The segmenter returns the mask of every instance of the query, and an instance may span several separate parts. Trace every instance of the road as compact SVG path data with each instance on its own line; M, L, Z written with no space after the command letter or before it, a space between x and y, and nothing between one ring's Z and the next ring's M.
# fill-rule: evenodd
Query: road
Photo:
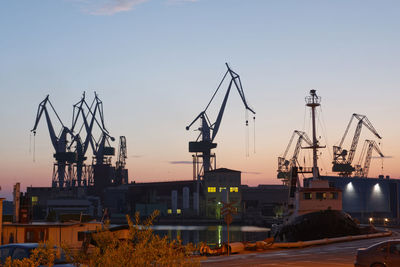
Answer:
M228 266L244 266L248 267L255 266L290 266L303 267L318 266L347 267L354 266L355 255L358 248L367 247L381 241L396 238L400 238L400 232L392 230L394 234L390 237L387 237L361 240L337 243L326 245L295 249L289 249L269 250L262 252L227 256L209 257L201 262L203 266L207 267Z

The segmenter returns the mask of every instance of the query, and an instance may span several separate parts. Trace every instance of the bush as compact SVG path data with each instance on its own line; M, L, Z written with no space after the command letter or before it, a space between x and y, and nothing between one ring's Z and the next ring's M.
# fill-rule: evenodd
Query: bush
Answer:
M50 266L50 267L54 265L56 258L60 258L60 250L56 248L56 247L49 243L40 243L38 247L33 250L29 258L25 258L20 260L11 260L11 256L7 258L4 264L5 267L36 267L40 265Z
M92 266L111 266L115 267L120 266L163 266L167 267L184 266L200 266L199 258L193 257L193 252L197 249L191 244L187 245L183 245L180 240L168 240L166 236L162 238L154 233L151 227L155 218L160 214L156 210L152 215L143 222L140 221L139 213L136 213L133 219L126 215L129 227L129 239L119 239L117 233L112 231L106 226L104 230L92 234L92 239L91 243L96 245L90 253L81 253L73 256L76 262L83 263Z

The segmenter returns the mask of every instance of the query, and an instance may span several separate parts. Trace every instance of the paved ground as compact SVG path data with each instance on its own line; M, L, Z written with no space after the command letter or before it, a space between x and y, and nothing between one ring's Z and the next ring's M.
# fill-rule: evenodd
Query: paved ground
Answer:
M400 238L400 234L398 230L390 237L378 238L330 244L299 249L269 250L265 251L265 252L246 254L226 256L210 257L202 261L202 266L244 266L248 267L255 266L295 266L299 267L306 266L328 266L347 267L354 266L355 255L358 248L367 247L373 244L387 239Z

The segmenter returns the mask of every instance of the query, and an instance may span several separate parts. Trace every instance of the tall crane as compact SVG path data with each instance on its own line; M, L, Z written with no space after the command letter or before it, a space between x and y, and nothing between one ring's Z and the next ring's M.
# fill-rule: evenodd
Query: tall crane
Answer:
M278 157L278 171L277 178L279 179L283 179L283 182L286 184L290 178L291 169L293 166L297 166L298 161L297 160L303 141L307 143L310 147L314 144L312 142L305 132L301 131L295 130L292 135L284 153L282 157ZM296 135L298 135L298 137L294 151L292 157L289 159L286 158L292 143ZM298 172L304 171L306 170L301 167L300 167Z
M351 175L355 169L352 165L358 143L360 137L361 131L363 125L373 133L377 138L381 139L381 137L366 116L354 113L352 116L343 136L338 146L333 146L333 163L332 172L339 172L339 175L347 177ZM342 148L343 144L348 132L352 122L355 117L358 120L351 146L349 151Z
M47 95L44 100L40 103L38 107L37 114L34 126L31 131L36 135L37 127L41 118L44 112L45 115L50 137L53 147L55 151L54 156L56 162L53 169L52 183L52 187L58 187L62 188L70 183L70 164L76 161L76 152L67 151L67 143L68 145L67 136L69 135L73 138L73 134L70 129L65 126L61 120L52 104L49 99L49 95ZM61 125L61 130L58 136L56 134L47 109L47 104L49 105L56 116ZM66 168L68 165L68 172L66 172Z
M384 156L376 142L373 140L365 140L361 155L358 163L355 167L356 172L356 176L361 177L368 177L369 168L371 163L372 155L373 150L374 150L383 158ZM362 162L364 158L365 158L363 166L362 168Z
M255 111L251 108L249 106L246 100L239 75L231 69L227 63L226 64L227 70L220 83L206 107L186 128L187 131L197 120L201 120L201 125L199 129L200 133L196 141L192 142L189 142L189 152L196 153L196 157L202 158L202 167L197 173L197 179L201 179L199 178L212 168L211 165L211 158L216 156L211 154L211 150L217 147L217 144L213 142L218 132L222 119L226 105L232 86L233 84L235 86L241 98L246 110L250 111L251 113L255 114ZM211 123L209 118L206 112L214 98L229 73L231 79L217 117L215 122ZM200 156L197 156L197 153L201 153ZM245 122L248 124L248 121Z
M92 131L95 117L91 118L89 124L88 121L89 111L85 112L85 106L88 107L85 97L85 92L83 95L80 101L73 105L73 110L71 132L74 132L74 137L69 147L75 146L75 150L77 155L76 170L76 180L77 181L73 180L72 186L75 186L75 182L77 182L77 186L88 185L88 172L86 169L87 166L83 163L87 158L85 155L89 146L90 141L92 137ZM83 128L85 128L86 132L86 136L83 141L81 138ZM80 127L77 127L78 121L81 116L83 123ZM75 128L79 128L76 133L75 132Z
M114 184L127 184L128 182L128 171L129 170L125 169L127 154L126 136L120 136L119 147L118 155L118 159L116 162L116 171Z
M103 105L97 94L95 92L95 97L93 101L89 107L87 102L83 100L82 104L78 103L75 107L82 112L83 116L82 117L86 131L88 136L85 142L88 142L92 148L93 154L96 160L94 164L99 165L105 163L105 156L111 156L115 155L115 151L114 147L111 147L110 142L116 140L109 133L105 126L104 120ZM94 122L100 130L100 135L97 139L94 137L93 130ZM86 107L88 113L85 115L83 107L87 106ZM88 121L89 116L91 116L91 120Z

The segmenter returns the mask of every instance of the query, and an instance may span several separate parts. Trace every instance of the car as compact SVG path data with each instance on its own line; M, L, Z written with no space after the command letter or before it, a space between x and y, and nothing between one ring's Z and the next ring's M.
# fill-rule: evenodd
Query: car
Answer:
M400 238L395 240L388 240L380 242L371 246L367 248L361 248L357 250L356 259L354 265L356 267L395 267L400 266Z
M40 245L37 243L11 243L13 244L9 244L0 246L0 266L4 264L7 258L11 256L12 261L13 260L17 259L20 260L30 257L31 254L33 250L37 248ZM65 260L65 255L62 251L60 258L56 258L53 266L62 267L73 267L74 265L67 263L66 258Z

